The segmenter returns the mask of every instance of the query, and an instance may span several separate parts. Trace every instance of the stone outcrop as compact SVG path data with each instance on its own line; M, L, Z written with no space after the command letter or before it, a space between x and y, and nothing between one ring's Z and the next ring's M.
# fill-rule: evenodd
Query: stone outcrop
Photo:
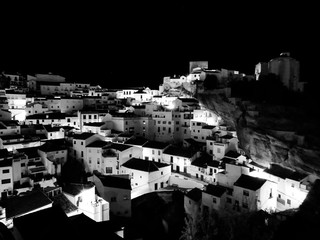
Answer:
M271 163L277 163L283 166L286 166L302 172L314 174L320 176L320 149L318 133L319 129L318 123L312 119L306 119L304 111L299 108L284 106L274 106L261 103L253 103L239 99L230 98L218 91L211 91L197 94L197 97L201 104L221 117L224 122L236 130L241 148L251 159L262 165L267 166Z

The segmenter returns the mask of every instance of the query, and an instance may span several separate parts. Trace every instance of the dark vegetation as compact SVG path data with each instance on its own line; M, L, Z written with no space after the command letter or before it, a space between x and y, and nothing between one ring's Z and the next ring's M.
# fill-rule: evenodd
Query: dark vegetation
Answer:
M125 231L125 238L130 239L156 240L159 239L177 240L180 238L184 223L185 214L184 207L184 196L182 192L178 191L170 191L168 192L154 192L144 195L132 200L132 218L128 226Z

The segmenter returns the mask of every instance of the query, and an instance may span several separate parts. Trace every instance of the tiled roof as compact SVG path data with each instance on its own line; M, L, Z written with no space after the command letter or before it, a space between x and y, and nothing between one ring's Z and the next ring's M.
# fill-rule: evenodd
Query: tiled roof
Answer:
M189 158L193 157L197 152L197 151L191 148L184 148L172 146L170 146L162 153L177 156L179 156Z
M63 187L63 192L64 192L71 195L75 196L79 194L84 190L90 189L94 187L95 185L93 183L81 184L74 183L70 183Z
M213 129L217 126L207 125L205 126L203 126L202 129Z
M97 140L97 141L90 143L92 144L87 145L87 147L94 148L101 148L107 145L110 145L110 142L103 141L101 140Z
M34 212L17 218L14 218L13 223L16 229L19 231L20 239L28 240L29 239L36 240L49 239L47 240L60 239L83 239L78 237L78 233L74 227L69 224L69 220L67 216L62 209L58 206L53 206L53 207Z
M6 208L6 217L10 219L11 218L19 216L34 210L38 209L47 205L51 204L52 202L43 192L39 191L32 191L34 192L27 193L23 196L16 196L9 199L7 200L5 204Z
M251 190L255 191L261 188L263 185L267 180L255 177L254 177L247 175L241 175L238 179L234 184L234 186L236 186Z
M53 127L50 125L45 125L43 126L47 132L59 132L60 131L60 127Z
M186 196L191 199L197 202L201 200L202 198L202 190L201 190L198 188L193 188L193 189L187 192Z
M80 134L76 134L72 137L75 139L80 140L85 140L89 138L94 135L95 135L95 133L91 133L85 132Z
M9 151L5 148L4 149L0 149L0 158L6 158L12 155L9 154Z
M204 153L203 155L198 158L195 159L191 164L191 165L204 168L207 168L209 162L212 162L213 160L212 156L211 156L208 154Z
M3 160L0 160L0 167L8 167L12 166L12 159L7 159Z
M306 177L308 175L301 173L297 172L287 168L285 168L277 164L271 164L270 168L268 168L264 170L265 172L273 175L284 179L286 178L294 180L299 181Z
M208 184L206 187L206 188L205 192L216 197L221 197L227 190L227 189L221 186L217 185Z
M85 123L82 125L86 126L99 127L100 127L106 124L107 123L101 122L95 122L91 123Z
M167 143L155 141L149 141L142 146L145 148L161 149L163 149L169 146L169 144Z
M44 152L51 152L56 151L67 150L67 147L64 141L64 139L56 139L54 140L48 140L44 143L46 144L41 145L38 149Z
M141 159L136 158L132 158L129 160L121 166L128 168L146 172L154 172L160 170L158 169L164 167L169 166L169 165L162 163L155 162Z
M100 180L104 186L108 187L124 189L131 190L131 182L129 178L123 178L118 176L106 175L97 175L97 176Z
M214 160L212 162L211 160L208 164L208 166L218 168L222 166L220 162L221 161Z
M136 145L141 146L148 142L148 140L142 137L134 137L136 138L127 139L129 140L125 141L125 144L132 145Z
M22 135L18 134L13 134L15 135L10 135L0 136L0 137L2 140L6 140L19 139L24 138Z
M126 150L132 147L131 145L121 144L115 143L113 143L109 146L104 147L105 149L110 148L117 150L121 152Z

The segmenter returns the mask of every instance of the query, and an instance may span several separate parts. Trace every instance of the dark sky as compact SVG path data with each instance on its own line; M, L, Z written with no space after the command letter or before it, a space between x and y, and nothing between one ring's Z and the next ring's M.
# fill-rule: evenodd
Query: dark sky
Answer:
M310 57L316 55L318 28L316 6L294 1L286 3L270 2L241 4L230 1L212 1L208 2L196 1L192 3L165 3L164 1L144 3L137 1L97 4L79 1L67 5L63 3L39 3L31 5L15 3L11 6L1 6L0 23L1 28L0 39L0 70L27 72L51 72L64 75L70 80L99 83L106 87L120 87L138 85L157 87L164 76L176 74L186 74L190 60L208 60L210 68L223 68L239 70L252 75L256 62L267 61L285 51L290 51L292 56L301 61L301 76L310 79L311 71L316 64Z

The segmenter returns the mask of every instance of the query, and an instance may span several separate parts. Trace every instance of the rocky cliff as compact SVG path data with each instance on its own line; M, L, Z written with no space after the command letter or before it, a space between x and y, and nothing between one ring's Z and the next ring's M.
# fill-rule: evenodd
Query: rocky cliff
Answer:
M290 167L299 171L315 174L320 176L320 131L319 122L317 118L307 113L305 109L296 107L273 105L262 103L254 103L234 98L230 98L220 92L213 91L196 94L197 99L208 109L221 116L225 123L236 129L241 147L251 159L262 165L267 166L271 163L279 163L280 165Z

